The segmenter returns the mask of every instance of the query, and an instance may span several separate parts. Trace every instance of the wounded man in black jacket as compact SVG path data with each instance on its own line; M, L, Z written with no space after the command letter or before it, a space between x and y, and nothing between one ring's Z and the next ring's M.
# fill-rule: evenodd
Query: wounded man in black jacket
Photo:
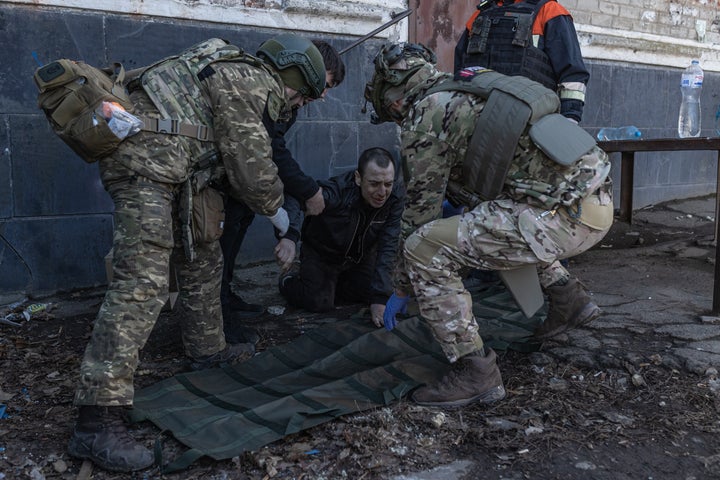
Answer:
M359 158L357 170L319 182L326 206L320 215L306 217L302 225L299 272L282 275L279 284L280 291L289 304L315 312L329 311L337 302L366 303L370 305L372 319L376 326L382 326L385 305L392 291L391 274L396 262L400 224L404 201L404 190L395 179L395 169L392 155L384 148L371 148L363 152ZM276 259L285 272L289 269L295 257L295 243L287 238L282 238L275 249ZM301 217L299 206L291 197L286 197L286 204L292 227L298 225Z

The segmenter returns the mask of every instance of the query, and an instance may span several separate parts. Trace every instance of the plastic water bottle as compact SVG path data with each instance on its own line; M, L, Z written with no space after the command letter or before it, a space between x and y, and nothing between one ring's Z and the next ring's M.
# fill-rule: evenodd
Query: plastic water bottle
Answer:
M601 141L610 140L637 140L641 138L642 134L640 130L635 126L625 126L613 128L608 127L600 129L597 135L597 139Z
M682 74L681 81L682 102L679 110L678 127L678 134L680 138L697 137L700 135L701 127L701 115L700 98L702 86L704 78L704 74L697 60L693 60L690 66L685 69Z

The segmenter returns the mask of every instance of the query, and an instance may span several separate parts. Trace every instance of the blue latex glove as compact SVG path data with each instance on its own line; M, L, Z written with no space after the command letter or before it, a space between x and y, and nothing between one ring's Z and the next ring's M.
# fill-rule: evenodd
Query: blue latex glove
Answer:
M396 317L397 313L407 314L407 307L409 300L409 296L401 297L393 293L387 302L383 317L385 328L389 331L396 327L397 322Z
M457 207L453 206L453 204L447 200L444 200L442 206L442 214L443 218L446 218L465 213L464 212L465 206L461 205Z

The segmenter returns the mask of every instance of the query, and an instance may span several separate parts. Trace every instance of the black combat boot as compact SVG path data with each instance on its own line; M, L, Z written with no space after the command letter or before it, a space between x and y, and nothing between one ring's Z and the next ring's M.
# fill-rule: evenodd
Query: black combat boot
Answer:
M108 471L123 472L129 472L146 469L154 464L154 457L151 451L143 446L130 436L127 429L123 412L124 407L81 406L73 434L68 447L68 453L73 457L90 460L98 466Z
M544 322L538 326L534 333L535 337L542 340L551 338L567 330L584 325L598 317L601 313L600 308L592 301L590 296L584 287L578 280L572 278L563 284L553 284L545 289L549 300L548 313Z
M254 344L250 343L227 343L224 349L214 354L193 359L190 366L192 370L203 370L231 364L239 363L247 360L253 356L255 352Z
M412 400L421 406L460 407L477 402L489 404L503 399L506 394L499 369L496 362L496 353L489 348L487 353L477 352L466 356L457 361L446 375L434 384L421 387L412 394Z
M262 305L247 303L240 297L231 292L229 294L221 295L221 300L223 320L223 328L226 339L229 343L249 343L256 344L260 338L257 332L244 324L246 319L260 316L264 313L265 309Z
M264 306L257 304L252 304L245 301L239 296L232 292L225 295L221 295L221 301L223 313L224 315L233 316L241 318L250 318L257 317L263 314L265 310Z

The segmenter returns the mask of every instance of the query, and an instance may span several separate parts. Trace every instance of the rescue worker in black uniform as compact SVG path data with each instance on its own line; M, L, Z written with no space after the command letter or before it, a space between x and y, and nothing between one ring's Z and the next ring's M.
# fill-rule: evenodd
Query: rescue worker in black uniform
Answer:
M576 123L581 122L589 73L584 63L572 17L568 11L555 0L517 0L513 2L500 0L486 0L477 5L477 10L468 20L465 30L455 47L454 70L457 78L463 78L462 69L470 67L485 67L507 75L521 75L538 82L558 93L561 101L561 114Z

